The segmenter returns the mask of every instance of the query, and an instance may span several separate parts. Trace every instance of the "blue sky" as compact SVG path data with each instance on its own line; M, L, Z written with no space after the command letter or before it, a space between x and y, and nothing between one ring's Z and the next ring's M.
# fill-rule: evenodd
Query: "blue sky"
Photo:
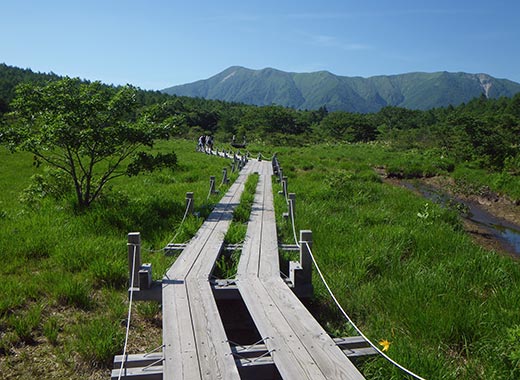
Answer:
M482 72L520 82L520 0L459 0L412 1L398 0L332 1L284 0L240 1L118 0L6 1L1 5L0 40L0 62L25 68L117 84L129 83L147 89L158 89L207 78L235 64L255 69L271 67L286 71L303 72L326 70L339 75L363 77L421 71Z

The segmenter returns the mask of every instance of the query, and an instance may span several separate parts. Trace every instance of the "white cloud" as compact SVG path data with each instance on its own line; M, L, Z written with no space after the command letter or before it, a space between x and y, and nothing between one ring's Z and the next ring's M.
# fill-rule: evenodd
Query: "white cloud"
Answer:
M320 47L339 49L347 51L351 51L370 50L372 46L362 43L344 42L335 36L325 35L315 35L307 34L304 36L304 40L308 41L309 44Z

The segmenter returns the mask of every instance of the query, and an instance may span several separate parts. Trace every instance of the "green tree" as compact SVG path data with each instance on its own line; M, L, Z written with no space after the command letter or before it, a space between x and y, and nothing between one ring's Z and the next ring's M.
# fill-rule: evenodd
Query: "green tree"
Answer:
M147 147L151 148L155 140L168 138L173 125L157 124L150 121L151 117L146 113L140 113L136 97L136 89L128 85L118 89L103 85L99 82L83 83L78 79L65 78L45 85L21 84L16 91L16 96L11 105L12 111L9 115L9 121L0 131L0 141L7 143L11 150L25 150L33 153L37 164L44 163L65 172L73 183L78 205L82 208L86 208L99 197L104 187L110 180L125 175L135 175L144 170L151 171L158 167L173 166L176 162L175 153L152 155L142 150Z

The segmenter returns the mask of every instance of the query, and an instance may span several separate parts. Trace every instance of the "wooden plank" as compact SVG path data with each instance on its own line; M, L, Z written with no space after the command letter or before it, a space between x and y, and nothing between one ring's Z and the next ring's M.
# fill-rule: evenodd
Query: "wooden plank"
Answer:
M197 342L197 348L202 377L206 379L239 379L239 375L234 360L216 304L208 280L189 280L188 286L190 290L190 301L194 312L192 313L193 325Z
M294 294L286 285L284 281L279 277L270 279L265 281L265 286L270 289L270 295L272 300L279 309L283 310L283 314L286 320L291 326L294 334L298 335L303 345L309 350L312 357L316 364L322 371L326 379L364 379L362 375L350 361L345 359L344 355L340 349Z
M111 380L117 379L128 380L126 379L147 380L163 380L163 370L162 366L153 366L148 368L128 368L124 369L121 376L118 368L111 371Z
M164 346L163 351L165 360L164 363L164 379L202 379L199 367L194 330L192 325L191 312L187 289L183 280L177 280L163 287L163 342Z
M308 352L302 345L299 339L294 333L281 312L271 300L268 291L263 285L258 278L247 278L238 282L237 284L242 295L245 303L261 336L266 338L265 343L271 353L274 362L283 379L324 379L323 375L314 363Z

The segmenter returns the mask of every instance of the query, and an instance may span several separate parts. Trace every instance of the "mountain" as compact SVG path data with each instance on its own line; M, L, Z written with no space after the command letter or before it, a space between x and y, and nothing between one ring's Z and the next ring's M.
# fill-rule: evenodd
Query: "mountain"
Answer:
M162 92L173 95L197 97L259 105L269 105L274 104L301 109L316 109L325 105L329 111L341 110L361 113L376 112L384 106L393 106L423 110L451 105L459 105L483 94L489 98L510 97L520 91L520 84L506 79L497 79L486 74L451 73L447 72L423 73L413 73L385 76L376 76L367 78L338 76L326 71L307 73L291 73L269 68L254 70L237 66L233 66L208 79L164 89Z

